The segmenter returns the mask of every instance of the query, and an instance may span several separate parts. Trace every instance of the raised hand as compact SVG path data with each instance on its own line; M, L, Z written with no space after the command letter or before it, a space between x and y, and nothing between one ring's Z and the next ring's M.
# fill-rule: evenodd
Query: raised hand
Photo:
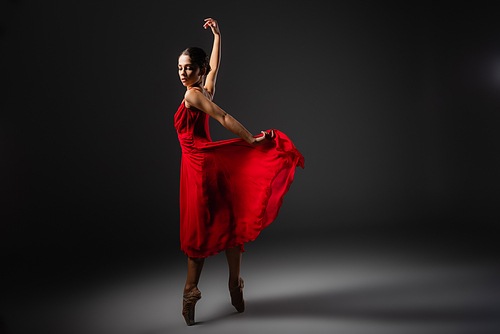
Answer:
M208 18L204 20L205 22L203 26L205 30L208 27L210 27L214 35L220 35L220 30L217 21L211 18Z

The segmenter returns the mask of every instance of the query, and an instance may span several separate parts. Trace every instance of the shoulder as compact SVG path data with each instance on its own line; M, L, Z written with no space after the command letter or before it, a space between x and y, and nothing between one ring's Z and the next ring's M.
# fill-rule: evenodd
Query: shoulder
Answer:
M195 107L200 105L204 100L208 100L211 101L211 95L207 92L203 92L198 89L195 88L187 90L184 96L185 100L185 104L187 108Z
M184 97L187 99L192 99L200 95L203 95L200 90L196 89L188 89L185 93Z
M203 97L200 91L196 89L189 89L191 90L187 90L184 96L184 103L186 107L190 109L194 107L194 106L198 104L199 99Z

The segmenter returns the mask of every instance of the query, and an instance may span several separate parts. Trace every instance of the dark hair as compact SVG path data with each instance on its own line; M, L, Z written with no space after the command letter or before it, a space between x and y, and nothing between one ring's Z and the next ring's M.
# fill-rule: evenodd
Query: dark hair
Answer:
M203 49L196 47L189 47L183 51L179 56L186 55L190 57L191 61L192 61L198 65L201 69L205 68L206 70L205 74L203 75L207 75L210 72L211 68L209 62L209 58L208 56Z

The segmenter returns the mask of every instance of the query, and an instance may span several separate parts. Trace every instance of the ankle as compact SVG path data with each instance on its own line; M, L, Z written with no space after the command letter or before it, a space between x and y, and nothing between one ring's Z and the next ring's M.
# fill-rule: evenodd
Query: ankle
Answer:
M196 290L198 290L197 285L195 284L186 284L184 290L184 292L182 293L186 294L192 292Z
M233 289L239 287L240 283L240 278L239 276L235 278L230 277L228 285L230 289Z

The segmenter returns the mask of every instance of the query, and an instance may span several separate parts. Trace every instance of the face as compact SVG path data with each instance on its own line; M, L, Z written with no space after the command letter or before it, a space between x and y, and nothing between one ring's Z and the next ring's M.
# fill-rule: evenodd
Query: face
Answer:
M188 55L180 55L178 62L178 68L179 74L181 81L184 86L189 87L195 85L202 80L203 74L202 76L202 71L196 63L193 63Z

